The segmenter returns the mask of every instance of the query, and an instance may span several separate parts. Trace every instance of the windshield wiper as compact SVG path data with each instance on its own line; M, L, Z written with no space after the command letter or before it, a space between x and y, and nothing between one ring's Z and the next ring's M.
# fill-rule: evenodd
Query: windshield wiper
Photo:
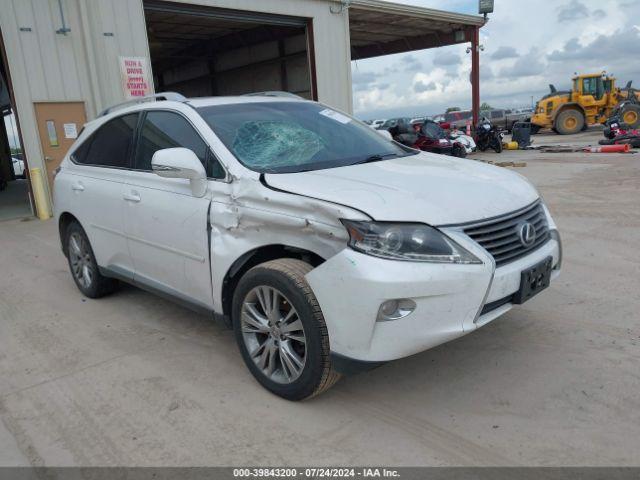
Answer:
M356 162L355 163L355 164L359 164L370 163L380 161L386 158L390 157L394 157L399 156L395 153L388 153L386 154L375 154L367 157L363 160Z

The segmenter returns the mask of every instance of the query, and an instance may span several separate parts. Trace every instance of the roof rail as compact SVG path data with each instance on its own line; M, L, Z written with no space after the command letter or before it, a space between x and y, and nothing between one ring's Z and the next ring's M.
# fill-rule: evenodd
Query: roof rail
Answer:
M298 95L285 91L265 91L263 92L254 92L245 94L242 96L260 96L279 97L294 98L301 99L305 99Z
M99 113L98 117L101 117L110 113L116 110L140 103L142 103L153 100L157 101L161 100L168 101L187 102L187 98L180 94L175 92L164 92L137 98L118 104L112 106L107 108Z

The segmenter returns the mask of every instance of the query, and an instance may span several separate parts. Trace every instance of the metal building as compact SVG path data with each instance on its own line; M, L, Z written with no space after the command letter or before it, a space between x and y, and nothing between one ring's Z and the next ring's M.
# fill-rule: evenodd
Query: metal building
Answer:
M285 90L348 111L352 111L351 60L467 42L472 42L474 61L473 77L478 86L477 47L478 31L484 22L481 17L401 5L378 0L46 0L0 0L0 113L10 116L24 152L23 159L26 179L22 181L24 209L33 203L35 189L38 214L44 218L51 210L52 174L85 122L95 117L102 109L125 100L157 91L177 91L186 96L230 95L269 90ZM11 162L6 122L0 122L0 178L12 185L15 175ZM0 220L3 210L9 211L0 192ZM474 88L474 104L479 99Z

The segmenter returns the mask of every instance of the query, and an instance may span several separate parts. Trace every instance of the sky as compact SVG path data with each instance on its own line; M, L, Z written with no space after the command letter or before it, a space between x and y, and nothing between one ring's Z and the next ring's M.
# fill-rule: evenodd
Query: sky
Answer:
M576 73L610 72L622 87L630 79L640 89L640 0L495 0L494 13L489 15L489 21L480 31L480 42L485 48L480 54L481 100L496 108L527 107L547 92L551 82L560 90L569 89L572 76ZM470 81L471 55L466 53L469 43L357 61L352 62L354 110L357 117L367 119L441 114L448 107L471 108L471 86ZM402 3L462 13L477 14L478 0L397 0Z

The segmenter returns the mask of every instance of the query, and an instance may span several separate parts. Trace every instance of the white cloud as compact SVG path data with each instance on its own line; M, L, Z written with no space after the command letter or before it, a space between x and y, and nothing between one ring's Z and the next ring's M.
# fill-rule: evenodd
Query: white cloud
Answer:
M573 0L569 3L561 6L557 8L558 14L557 18L559 22L567 22L576 21L585 18L589 16L589 12L586 6L581 2L577 0Z
M510 58L517 58L519 55L514 47L510 46L501 46L491 54L491 58L495 60L500 60Z
M534 46L527 54L519 57L512 65L504 67L500 70L500 76L511 79L516 78L544 75L545 69L545 65L542 63L540 51Z
M495 0L495 13L490 15L490 21L481 30L481 42L485 48L481 55L481 100L496 106L522 106L530 104L532 95L536 100L549 90L547 84L552 83L561 89L566 89L574 72L608 71L614 73L621 84L631 79L640 86L640 65L634 61L639 40L640 26L637 20L640 16L640 1L618 0L617 8L606 8L606 16L597 11L603 7L601 0L564 0L555 6L547 0L531 0L519 3L516 9L512 0ZM354 110L361 116L377 116L431 114L439 113L449 106L469 107L471 102L470 69L470 55L465 52L467 44L451 46L359 61L354 63L354 98ZM439 0L397 0L403 3L474 14L477 10L477 0L453 0L444 4ZM568 21L571 15L578 18Z
M454 53L449 53L437 52L433 60L433 64L439 66L449 66L458 65L461 63L461 59L459 55Z

